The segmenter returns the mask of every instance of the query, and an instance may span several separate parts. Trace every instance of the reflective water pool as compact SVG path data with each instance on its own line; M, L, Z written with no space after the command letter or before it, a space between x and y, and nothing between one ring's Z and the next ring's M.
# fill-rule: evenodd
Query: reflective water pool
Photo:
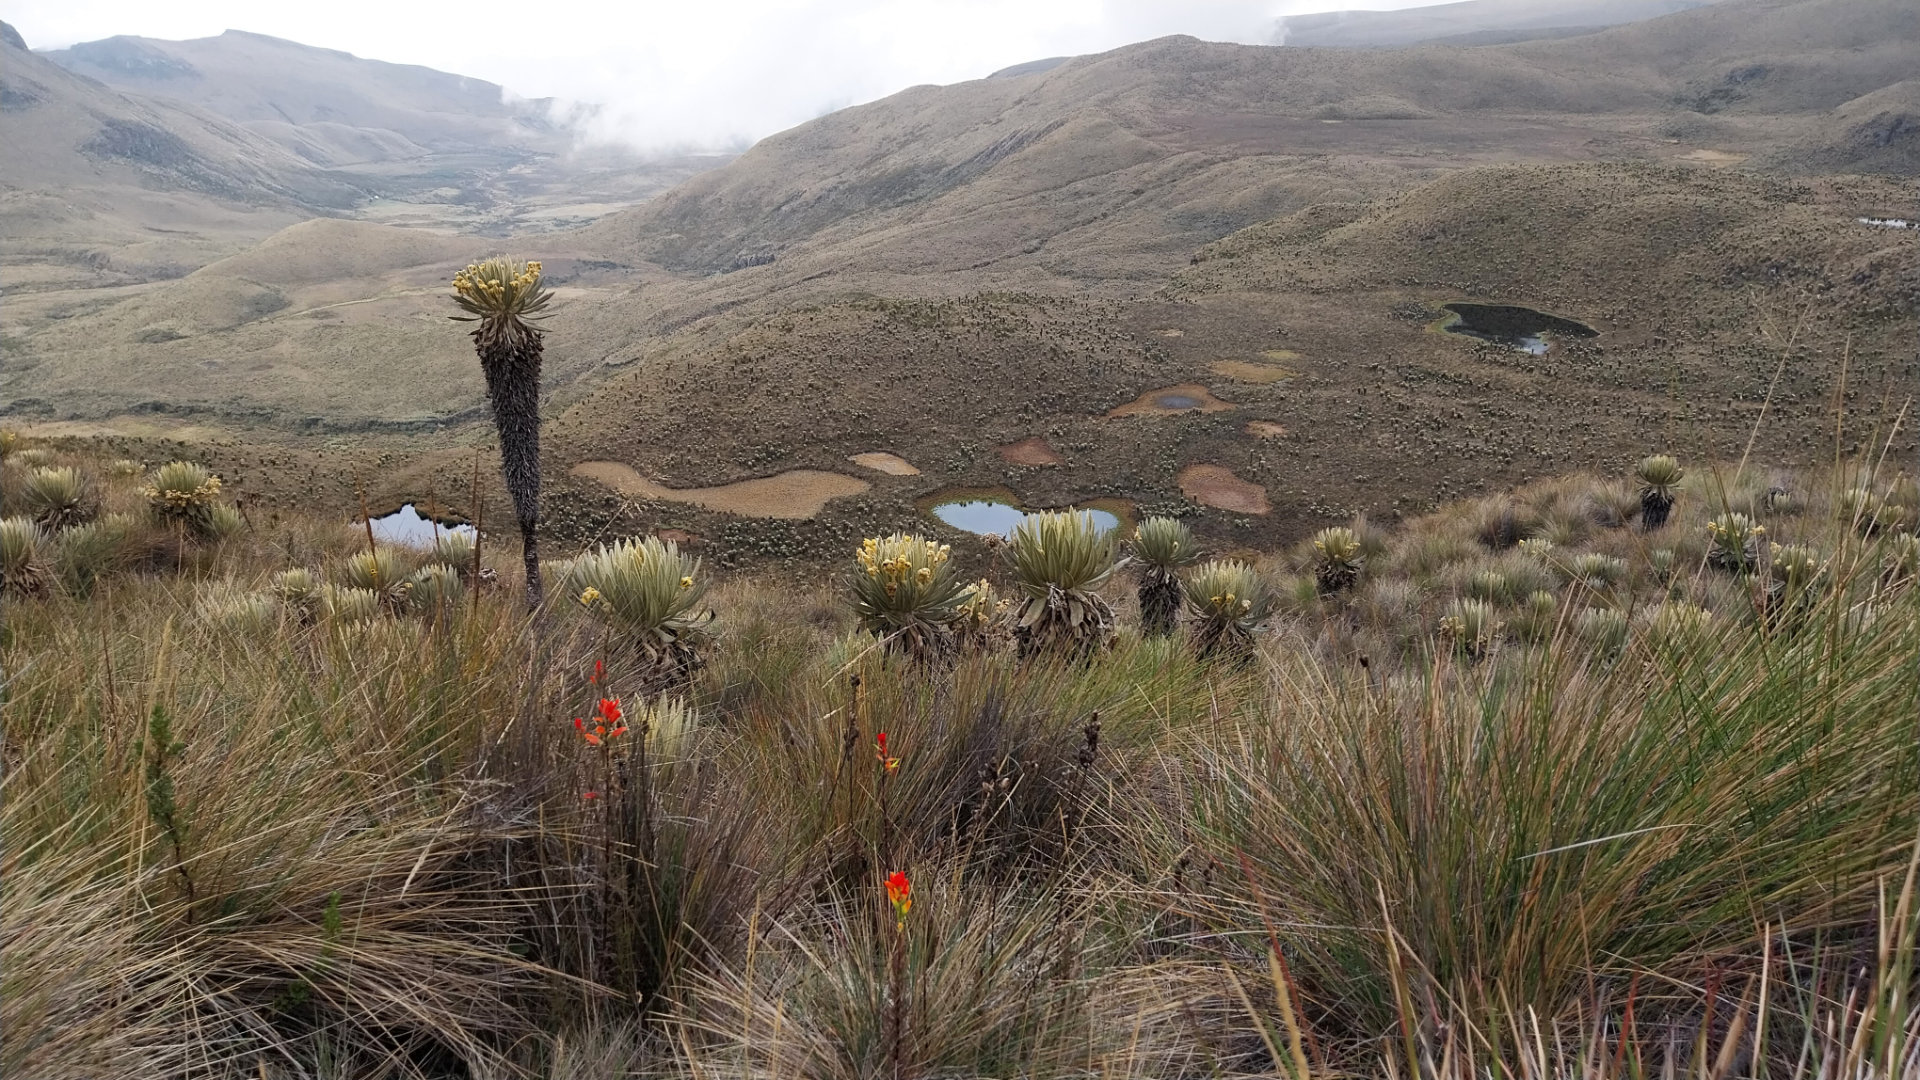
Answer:
M408 502L394 512L372 518L372 530L376 541L400 545L424 548L431 548L439 535L456 534L474 535L473 526L448 519L438 521L420 514L414 504Z
M1589 338L1597 336L1597 332L1579 322L1520 306L1457 302L1440 305L1451 315L1438 327L1442 331L1494 342L1535 355L1545 355L1553 345L1550 336L1568 338Z
M956 528L979 535L997 535L1010 538L1014 530L1027 516L1026 512L1005 502L985 499L962 500L936 504L931 511L939 520ZM1105 510L1091 509L1083 511L1090 514L1102 531L1110 531L1120 525L1117 515Z

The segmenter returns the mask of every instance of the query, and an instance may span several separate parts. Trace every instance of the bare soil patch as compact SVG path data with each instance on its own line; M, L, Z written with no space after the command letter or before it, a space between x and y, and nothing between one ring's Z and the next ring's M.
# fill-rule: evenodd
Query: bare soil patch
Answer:
M1003 445L998 448L998 454L1005 461L1011 464L1035 467L1062 465L1066 460L1043 437L1034 436L1019 441Z
M1211 413L1232 410L1236 405L1217 398L1206 388L1196 383L1188 383L1149 391L1132 402L1113 409L1107 415L1110 419L1149 415L1164 415L1190 412Z
M1248 434L1261 439L1271 439L1285 437L1288 433L1288 428L1278 423L1270 421L1257 420L1248 422L1242 429Z
M628 495L694 504L704 508L743 516L789 519L809 519L818 515L830 499L867 492L871 485L866 481L828 471L804 469L707 488L675 489L653 482L622 462L590 461L573 466L572 474L595 480Z
M1265 488L1241 479L1226 467L1209 464L1187 466L1179 475L1179 484L1184 493L1205 505L1238 513L1264 515L1271 509Z
M903 458L889 452L873 451L850 455L849 460L861 466L884 474L896 476L909 476L920 475L921 470Z

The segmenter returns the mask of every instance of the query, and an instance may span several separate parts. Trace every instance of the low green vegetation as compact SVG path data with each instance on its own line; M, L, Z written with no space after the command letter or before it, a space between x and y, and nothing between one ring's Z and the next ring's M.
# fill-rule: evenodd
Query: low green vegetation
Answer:
M53 532L23 515L0 519L6 768L0 861L0 1075L28 1077L1088 1077L1908 1077L1920 1072L1920 861L1919 544L1897 521L1906 483L1862 469L1755 480L1696 462L1660 524L1611 528L1586 509L1609 480L1565 476L1381 530L1359 520L1285 553L1180 567L1184 635L1149 631L1131 601L1155 563L1136 540L1139 579L1085 515L1040 515L978 567L926 536L879 536L860 547L850 578L709 580L691 555L656 537L617 541L542 568L552 595L531 613L511 586L517 548L370 549L364 530L291 516L210 530L216 478L169 465L141 482L79 448L1 446L0 493L10 515L32 469L71 468L99 494L97 518ZM1864 531L1855 488L1886 507Z

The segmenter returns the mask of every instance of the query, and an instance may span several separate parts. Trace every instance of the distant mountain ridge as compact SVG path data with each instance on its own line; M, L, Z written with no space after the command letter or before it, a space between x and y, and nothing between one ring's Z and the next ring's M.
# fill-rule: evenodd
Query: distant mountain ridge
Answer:
M430 152L491 151L560 151L568 145L569 134L550 119L546 100L513 101L498 84L414 65L394 64L245 31L229 30L219 36L179 42L120 35L39 54L61 67L122 90L189 103L241 124L316 164L329 166L420 157Z
M1488 45L1571 36L1707 6L1722 0L1464 0L1457 2L1387 11L1347 10L1281 17L1274 44L1306 47L1382 48L1425 44Z

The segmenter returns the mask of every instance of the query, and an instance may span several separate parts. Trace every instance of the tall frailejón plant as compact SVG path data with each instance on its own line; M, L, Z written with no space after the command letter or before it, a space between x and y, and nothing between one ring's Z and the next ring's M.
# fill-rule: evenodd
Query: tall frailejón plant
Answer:
M1635 476L1640 484L1640 496L1642 529L1652 531L1664 525L1674 504L1676 488L1684 476L1684 471L1675 457L1663 454L1646 457L1636 465Z
M1014 580L1024 599L1016 621L1015 633L1023 656L1052 651L1082 657L1106 645L1115 630L1112 608L1096 591L1118 568L1113 534L1101 528L1089 512L1059 511L1031 513L1017 526L1008 545Z
M541 478L539 452L539 405L542 332L530 323L539 318L552 297L541 282L541 264L498 257L465 267L453 279L454 300L464 313L451 318L480 324L472 332L500 440L503 473L523 539L523 554L529 607L537 607L543 598L537 539Z
M1182 601L1181 570L1197 561L1199 553L1192 531L1181 521L1165 517L1149 517L1137 527L1131 547L1135 558L1143 567L1138 593L1143 631L1152 636L1168 636L1175 630Z

